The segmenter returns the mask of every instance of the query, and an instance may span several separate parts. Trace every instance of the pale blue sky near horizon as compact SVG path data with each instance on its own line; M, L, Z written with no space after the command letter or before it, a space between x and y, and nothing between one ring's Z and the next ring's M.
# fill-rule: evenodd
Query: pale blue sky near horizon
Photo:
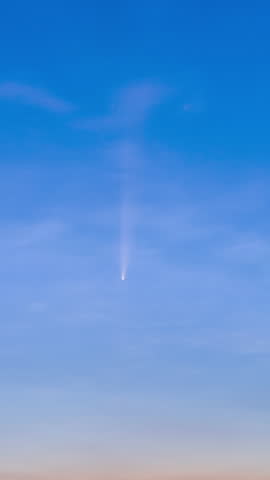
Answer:
M270 472L267 448L270 439L269 416L269 357L270 353L269 300L270 235L269 222L269 154L268 115L270 103L269 32L270 7L264 2L213 2L212 1L62 2L12 1L2 7L0 22L0 245L1 249L0 356L1 395L0 400L0 470L21 473L81 464L91 472L89 448L95 465L105 455L121 464L123 449L131 464L141 461L143 473L157 456L181 474L180 449L186 470L192 470L193 462L211 470L212 452L215 448L216 468L254 469L255 473ZM128 192L130 256L126 282L120 282L121 214L124 187Z

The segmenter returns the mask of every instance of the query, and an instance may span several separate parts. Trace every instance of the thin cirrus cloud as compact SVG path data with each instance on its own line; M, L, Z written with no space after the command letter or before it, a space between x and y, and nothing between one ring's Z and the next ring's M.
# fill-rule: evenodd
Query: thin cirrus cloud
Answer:
M169 89L161 85L152 83L144 83L131 85L121 89L111 103L109 113L100 116L87 118L77 121L75 126L79 128L91 131L119 131L139 126L145 122L153 109L164 101L169 92Z
M195 98L188 102L184 102L182 106L182 110L187 114L197 114L202 113L205 109L206 108L205 103L202 99L197 99Z
M11 100L16 101L26 105L31 105L51 112L58 113L67 113L73 110L74 106L70 103L54 95L45 89L39 88L32 86L18 83L14 82L8 82L0 84L0 99Z

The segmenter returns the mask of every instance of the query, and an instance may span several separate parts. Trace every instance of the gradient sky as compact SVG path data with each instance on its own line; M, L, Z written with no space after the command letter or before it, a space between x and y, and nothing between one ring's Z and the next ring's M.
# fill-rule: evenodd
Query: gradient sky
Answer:
M270 227L269 112L270 108L269 29L270 6L266 2L166 1L53 1L15 0L2 4L0 23L0 197L1 308L0 327L0 480L129 480L256 480L270 478L270 395L269 378L270 334L269 319ZM121 257L128 258L127 281L121 282Z

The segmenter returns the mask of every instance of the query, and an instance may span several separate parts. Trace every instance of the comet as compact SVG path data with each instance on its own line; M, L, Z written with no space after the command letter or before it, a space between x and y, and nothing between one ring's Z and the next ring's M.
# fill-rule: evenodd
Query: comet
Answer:
M129 268L132 246L133 217L134 213L132 206L133 203L131 198L132 196L132 175L135 153L132 147L128 144L121 148L120 155L121 164L120 191L120 263L120 277L121 281L125 281L127 278L127 273Z
M121 234L120 243L120 265L121 279L122 281L126 280L126 276L129 262L129 230L128 225L129 227L128 219L127 204L125 201L122 206L121 223L121 231L120 236Z
M125 189L123 193L121 209L120 226L120 276L122 281L126 280L127 272L129 264L130 254L130 211L127 190Z

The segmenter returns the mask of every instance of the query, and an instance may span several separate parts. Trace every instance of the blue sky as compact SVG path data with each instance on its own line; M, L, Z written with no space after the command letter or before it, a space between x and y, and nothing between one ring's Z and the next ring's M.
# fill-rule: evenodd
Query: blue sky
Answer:
M216 474L223 480L245 478L260 479L269 477L269 389L268 382L270 345L269 316L269 158L268 121L270 72L268 62L270 8L266 4L162 1L144 2L13 2L3 7L0 22L1 67L0 78L0 211L1 292L0 351L1 396L0 401L0 479L48 478L141 479L176 477L202 480ZM126 282L120 281L124 261L127 272Z

